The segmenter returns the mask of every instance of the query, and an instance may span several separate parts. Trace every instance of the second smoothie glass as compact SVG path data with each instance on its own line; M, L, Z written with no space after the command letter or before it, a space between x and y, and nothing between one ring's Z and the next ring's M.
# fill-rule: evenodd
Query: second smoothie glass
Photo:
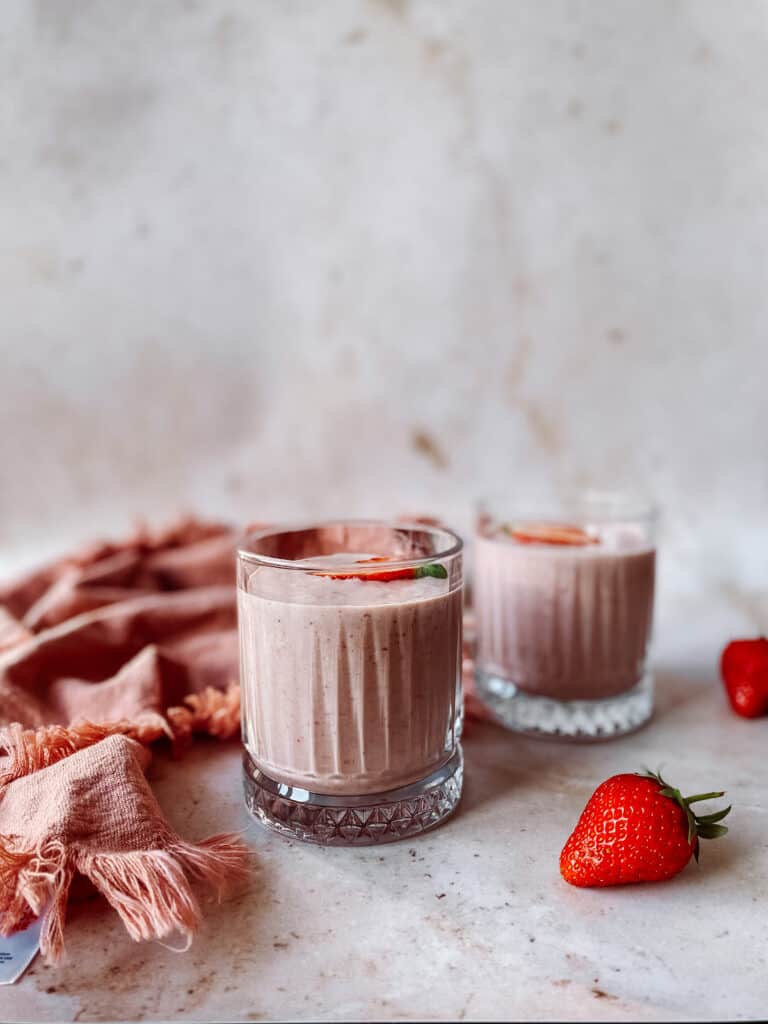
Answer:
M535 735L587 740L606 739L635 730L650 717L653 707L653 679L648 663L653 614L656 552L655 531L657 516L655 506L619 493L587 492L559 501L498 499L481 504L476 527L473 589L477 632L476 674L478 694L502 723L514 730Z
M247 537L237 556L245 794L249 810L264 824L289 837L330 845L367 845L412 836L439 823L456 808L462 788L461 711L462 541L451 531L417 524L349 520L261 530Z

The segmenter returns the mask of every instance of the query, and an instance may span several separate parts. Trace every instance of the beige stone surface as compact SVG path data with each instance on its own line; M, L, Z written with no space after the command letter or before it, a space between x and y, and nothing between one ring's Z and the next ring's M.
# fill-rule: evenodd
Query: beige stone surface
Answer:
M323 849L284 841L250 822L241 802L238 747L201 744L179 763L158 754L152 772L156 793L174 825L185 835L199 837L222 828L243 828L254 853L254 874L247 890L208 910L203 928L189 952L176 954L157 944L133 944L112 912L98 899L73 905L67 935L70 963L55 970L36 962L19 985L0 990L0 1020L229 1020L490 1019L655 1021L760 1018L768 1001L768 918L768 821L764 769L768 721L745 722L730 714L713 669L719 633L740 628L739 612L701 602L682 605L674 628L659 637L658 715L647 729L617 742L586 746L521 739L490 725L471 725L465 743L467 782L460 811L442 827L413 841L370 849ZM704 847L701 860L669 883L607 890L576 890L558 877L558 853L592 789L610 773L659 765L687 793L722 785L733 802L730 836Z

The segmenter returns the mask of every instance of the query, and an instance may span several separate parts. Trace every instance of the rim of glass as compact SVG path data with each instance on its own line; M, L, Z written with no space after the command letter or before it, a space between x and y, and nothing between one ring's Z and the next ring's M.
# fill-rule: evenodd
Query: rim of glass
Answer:
M480 498L476 504L477 510L496 516L501 515L523 521L545 521L558 522L581 516L593 522L615 523L644 521L656 524L660 514L660 507L657 501L641 491L616 489L587 488L568 490L560 493L542 491L522 492L518 496L507 492L494 492Z
M294 523L278 524L246 533L236 547L237 556L242 560L264 566L306 572L307 566L298 560L286 559L260 554L249 549L248 545L269 536L342 525L360 527L383 527L394 530L415 531L450 538L450 546L440 549L429 555L408 559L393 559L386 563L387 570L414 567L453 557L461 553L464 545L461 537L449 528L410 521L399 521L359 518L344 519L312 520ZM338 570L359 569L359 563L353 562L347 563L333 562L328 566ZM323 563L314 563L317 567Z

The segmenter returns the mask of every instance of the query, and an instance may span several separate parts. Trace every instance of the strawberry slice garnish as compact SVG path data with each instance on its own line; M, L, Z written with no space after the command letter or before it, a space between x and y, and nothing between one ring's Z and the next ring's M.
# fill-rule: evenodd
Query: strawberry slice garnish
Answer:
M371 581L388 582L396 580L430 577L442 579L446 579L448 574L444 566L439 563L431 563L426 565L387 570L365 571L346 573L336 573L328 571L315 571L311 575L322 576L332 579L357 579L363 581ZM366 559L358 560L355 564L363 565L393 561L390 556L376 556Z
M754 639L734 640L724 648L721 659L721 674L729 700L734 711L742 717L753 718L768 714L768 639L762 637Z
M599 543L599 539L591 535L579 526L567 524L541 523L540 524L510 525L505 525L504 529L513 539L522 544L540 544L562 546L582 546Z

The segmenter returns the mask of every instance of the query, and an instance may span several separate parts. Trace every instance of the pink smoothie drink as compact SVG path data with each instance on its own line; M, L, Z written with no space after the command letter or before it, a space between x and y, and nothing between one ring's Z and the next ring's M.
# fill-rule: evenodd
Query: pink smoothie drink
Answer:
M652 623L655 573L655 550L642 531L625 524L587 526L582 541L558 543L536 542L536 534L517 540L514 532L502 525L481 524L475 542L474 598L478 623L477 663L485 674L510 681L521 692L562 701L595 700L614 697L632 690L643 676Z
M358 578L334 578L334 570L371 557L392 557L391 543L378 550L355 551L300 557L291 571L260 566L242 578L238 594L242 665L244 744L257 766L274 781L320 794L378 794L420 781L446 762L456 748L460 689L462 591L447 579L430 576L382 581Z

